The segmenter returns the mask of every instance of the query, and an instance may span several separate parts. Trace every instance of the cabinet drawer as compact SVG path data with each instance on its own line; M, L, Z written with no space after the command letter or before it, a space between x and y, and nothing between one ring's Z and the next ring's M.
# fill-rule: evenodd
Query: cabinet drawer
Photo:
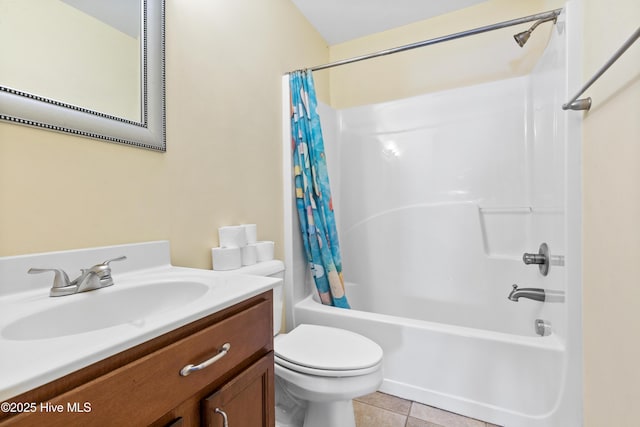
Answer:
M257 304L183 339L61 395L49 400L51 405L63 405L65 410L61 413L42 413L22 414L7 420L5 425L90 426L100 426L147 425L201 389L227 380L236 373L236 368L254 357L258 357L272 350L272 313L271 300L263 300ZM209 366L183 377L179 372L188 364L198 365L218 354L223 345L228 343L230 347L227 353ZM89 409L82 413L67 411L69 405Z

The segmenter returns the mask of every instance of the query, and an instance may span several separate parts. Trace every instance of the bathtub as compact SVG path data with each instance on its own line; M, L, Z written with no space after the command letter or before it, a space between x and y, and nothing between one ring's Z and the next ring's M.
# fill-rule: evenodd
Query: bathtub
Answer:
M544 336L525 336L401 317L397 315L381 314L359 310L358 285L346 283L352 309L348 310L321 305L315 295L310 295L294 306L296 322L333 326L357 332L377 342L384 350L384 381L380 391L489 422L507 426L534 426L552 415L559 401L562 383L564 347L557 335Z

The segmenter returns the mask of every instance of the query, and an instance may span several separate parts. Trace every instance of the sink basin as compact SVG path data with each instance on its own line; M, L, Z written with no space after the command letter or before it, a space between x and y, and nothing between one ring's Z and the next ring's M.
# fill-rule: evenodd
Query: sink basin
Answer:
M203 296L210 288L203 283L183 281L169 281L167 282L153 283L129 287L116 288L117 284L113 287L52 299L55 306L20 318L5 326L0 333L2 337L9 340L22 341L54 338L83 333L125 324L141 327L144 326L146 317L181 307Z

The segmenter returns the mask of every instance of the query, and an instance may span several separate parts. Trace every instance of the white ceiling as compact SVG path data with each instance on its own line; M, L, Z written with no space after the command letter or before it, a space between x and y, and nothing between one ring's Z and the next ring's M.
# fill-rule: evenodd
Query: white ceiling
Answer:
M141 9L139 1L125 0L111 0L107 1L101 0L62 0L62 1L83 12L90 15L108 25L135 38L139 37L140 33L141 19Z
M341 43L356 38L387 30L471 6L487 0L291 0L330 45Z

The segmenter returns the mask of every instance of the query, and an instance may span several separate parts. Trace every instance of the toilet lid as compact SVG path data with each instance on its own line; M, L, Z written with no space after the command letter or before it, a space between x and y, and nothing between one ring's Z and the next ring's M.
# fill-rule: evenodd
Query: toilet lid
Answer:
M275 355L281 364L287 367L298 371L322 375L321 371L335 371L337 375L349 376L367 373L380 364L383 356L383 352L380 346L373 341L363 336L353 332L341 329L317 325L301 324L289 333L278 336L274 344Z

